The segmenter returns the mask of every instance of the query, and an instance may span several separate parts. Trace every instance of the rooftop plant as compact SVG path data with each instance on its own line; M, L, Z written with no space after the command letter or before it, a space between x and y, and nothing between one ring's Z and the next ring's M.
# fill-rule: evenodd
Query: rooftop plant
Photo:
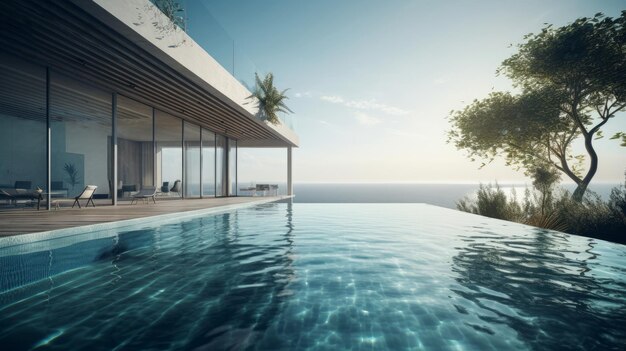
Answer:
M288 89L280 91L274 86L272 73L268 73L263 80L255 72L255 89L248 99L256 99L259 116L272 124L276 125L280 123L278 113L294 113L285 104L284 100L289 99L285 94Z

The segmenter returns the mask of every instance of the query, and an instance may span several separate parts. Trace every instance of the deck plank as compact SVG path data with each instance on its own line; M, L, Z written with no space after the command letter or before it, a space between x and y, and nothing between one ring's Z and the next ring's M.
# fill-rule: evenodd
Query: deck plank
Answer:
M83 207L82 209L66 207L62 207L57 210L38 210L31 208L5 208L0 211L0 237L47 231L103 223L161 215L170 213L192 211L223 206L256 202L260 200L276 201L289 198L289 196L278 196L274 197L235 197L200 199L169 199L157 200L156 204L146 204L142 203L131 205L129 201L122 201L116 206L110 205L109 201L102 200L96 203L96 207Z

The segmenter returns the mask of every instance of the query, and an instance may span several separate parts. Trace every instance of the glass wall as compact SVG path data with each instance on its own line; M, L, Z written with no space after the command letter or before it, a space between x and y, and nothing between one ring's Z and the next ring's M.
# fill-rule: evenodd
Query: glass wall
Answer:
M58 74L52 73L51 78L50 105L51 133L51 197L74 197L80 194L86 185L97 185L96 196L105 198L112 196L111 186L112 182L110 162L111 158L110 151L112 128L112 94L100 90Z
M251 192L242 193L240 189L244 188L253 187L257 184L266 184L278 186L278 189L271 189L270 193L274 194L283 195L287 195L287 173L288 169L287 156L287 148L260 148L238 147L237 151L240 162L237 163L237 176L239 195L249 195Z
M162 195L192 197L237 195L237 142L188 122L121 95L117 95L117 183L113 181L112 128L112 93L55 72L50 72L49 101L46 101L46 69L0 54L0 187L3 191L0 204L17 204L7 193L24 193L32 195L37 187L54 197L75 197L88 185L97 185L96 197L111 198L115 192L119 198L127 198L143 188L156 186ZM51 123L50 148L47 147L47 122ZM34 197L22 196L21 202L33 203ZM48 172L50 172L51 190L47 190ZM50 169L48 170L47 156L50 151ZM49 121L46 112L48 106Z
M226 137L220 135L216 135L216 160L215 165L216 173L216 196L228 196L228 183L227 164L227 141Z
M31 195L38 186L45 191L47 187L47 136L46 99L46 68L26 64L23 61L0 55L0 188L4 191L12 194L25 192ZM6 195L0 198L0 203L4 202L17 204L18 200L12 200ZM29 202L32 200L24 198L18 202Z
M182 196L182 126L183 124L181 119L174 117L164 112L157 110L155 115L156 161L156 183L161 193L168 196Z
M185 197L200 197L201 192L200 187L200 127L187 122L184 122L184 148L185 152L184 157L184 164L185 168L183 185Z
M117 188L122 197L127 197L143 188L154 185L154 164L153 123L152 108L146 105L122 96L118 96L117 105L117 123L118 177Z
M228 139L228 143L229 153L228 157L229 165L229 177L228 175L229 188L230 190L228 195L233 196L237 196L237 141L232 139Z
M215 134L207 129L202 129L202 196L206 197L215 196Z

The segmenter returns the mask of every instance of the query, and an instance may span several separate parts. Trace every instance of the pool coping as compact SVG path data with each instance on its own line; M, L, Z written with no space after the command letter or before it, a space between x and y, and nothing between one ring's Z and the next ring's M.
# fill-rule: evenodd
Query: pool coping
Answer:
M0 237L0 257L6 255L2 251L9 248L25 244L31 244L38 242L43 244L55 239L59 239L71 237L79 235L85 235L84 240L113 236L117 234L117 230L122 229L153 227L171 222L190 219L201 216L210 215L233 211L233 210L292 199L293 195L274 197L241 203L218 206L193 210L175 212L121 220L91 224L45 231L6 236ZM107 230L115 230L114 232L106 233L100 233ZM103 235L96 235L99 233Z

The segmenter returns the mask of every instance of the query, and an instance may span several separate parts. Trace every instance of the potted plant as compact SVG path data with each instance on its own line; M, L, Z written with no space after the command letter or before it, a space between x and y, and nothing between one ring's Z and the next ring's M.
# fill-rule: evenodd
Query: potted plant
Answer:
M256 81L254 92L247 99L256 99L257 105L259 110L258 115L272 124L277 125L281 122L278 116L278 112L289 113L294 113L285 105L284 100L289 99L285 94L288 89L286 89L281 92L273 85L273 73L268 73L263 80L260 79L257 73L255 73L255 83Z
M78 175L78 171L74 164L70 163L66 163L64 166L64 169L68 176L67 178L67 182L71 185L72 189L74 191L74 187L80 183L79 177Z

